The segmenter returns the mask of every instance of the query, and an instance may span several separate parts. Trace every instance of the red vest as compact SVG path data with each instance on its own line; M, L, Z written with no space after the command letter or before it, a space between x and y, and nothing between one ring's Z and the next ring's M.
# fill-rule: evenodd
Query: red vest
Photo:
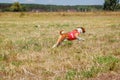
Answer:
M74 30L68 33L68 38L66 39L71 40L75 40L76 38L75 34L77 33L80 34L78 31L79 30Z

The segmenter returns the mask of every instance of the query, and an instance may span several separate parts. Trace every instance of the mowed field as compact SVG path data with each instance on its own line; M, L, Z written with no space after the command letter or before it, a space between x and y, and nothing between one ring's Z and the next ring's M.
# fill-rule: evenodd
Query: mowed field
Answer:
M0 80L120 80L120 12L99 12L77 13L58 12L40 13L11 13L3 12L5 13L0 13ZM86 28L86 33L84 34L79 35L86 40L85 41L81 41L79 42L76 40L72 42L68 41L63 42L63 44L56 48L52 49L52 47L56 41L59 36L59 32L60 30L64 30L66 32L70 31L80 26Z

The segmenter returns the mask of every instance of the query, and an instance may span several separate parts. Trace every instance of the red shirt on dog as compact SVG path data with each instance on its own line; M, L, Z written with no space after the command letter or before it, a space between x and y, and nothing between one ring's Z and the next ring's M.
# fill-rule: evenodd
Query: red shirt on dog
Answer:
M79 30L73 30L73 31L68 33L68 35L67 39L70 40L75 40L76 38L75 34L78 33L79 34L81 33L77 31Z

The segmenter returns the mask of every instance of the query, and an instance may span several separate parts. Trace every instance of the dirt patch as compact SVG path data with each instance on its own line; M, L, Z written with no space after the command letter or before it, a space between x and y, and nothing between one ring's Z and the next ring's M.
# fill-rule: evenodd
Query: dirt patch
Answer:
M120 74L112 72L108 73L104 73L97 76L99 77L88 79L89 80L120 80Z
M0 80L5 76L5 73L0 71Z

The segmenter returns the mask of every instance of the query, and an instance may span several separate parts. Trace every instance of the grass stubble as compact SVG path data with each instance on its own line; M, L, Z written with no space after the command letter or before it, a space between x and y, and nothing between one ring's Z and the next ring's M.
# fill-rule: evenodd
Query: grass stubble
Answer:
M54 13L9 13L3 12L5 13L0 13L0 80L55 80L79 80L98 79L102 80L100 76L105 74L113 77L109 77L115 79L120 79L119 75L120 73L120 13L118 12L98 12L92 13L94 12L86 13L68 13L64 12ZM65 30L66 32L76 28L76 27L81 26L85 28L86 28L86 32L87 33L79 35L84 38L85 38L85 41L78 42L78 41L69 42L65 42L59 47L54 49L50 49L56 41L59 35L59 31L61 30Z

